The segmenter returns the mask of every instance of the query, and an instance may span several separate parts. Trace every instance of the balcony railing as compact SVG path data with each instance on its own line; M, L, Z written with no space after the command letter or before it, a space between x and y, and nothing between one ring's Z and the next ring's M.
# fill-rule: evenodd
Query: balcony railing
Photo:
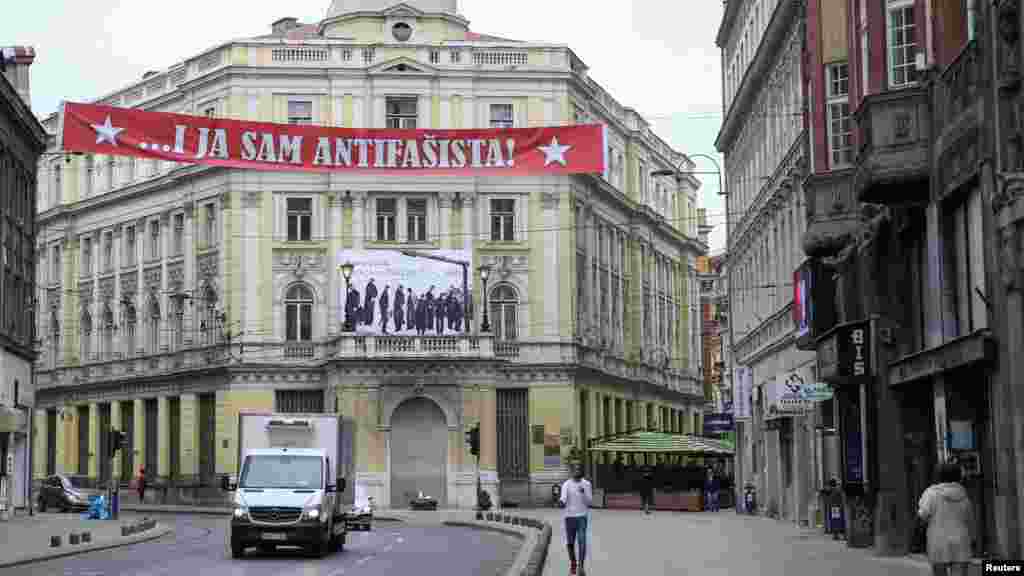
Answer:
M489 336L468 336L464 335L446 336L362 336L345 334L330 343L330 353L333 358L344 359L364 359L386 358L405 359L428 358L446 358L463 359L494 358L493 338Z
M226 345L215 345L144 356L136 356L89 363L82 365L60 365L54 368L39 368L36 375L37 387L41 389L53 387L77 385L120 379L158 376L182 371L213 368L226 365L231 359L231 349Z

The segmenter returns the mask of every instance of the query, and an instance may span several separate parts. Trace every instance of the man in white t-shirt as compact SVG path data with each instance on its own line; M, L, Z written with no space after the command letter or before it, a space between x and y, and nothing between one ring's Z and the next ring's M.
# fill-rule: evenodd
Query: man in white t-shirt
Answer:
M578 539L579 545L579 572L581 576L585 573L584 568L584 563L586 556L586 539L589 510L592 503L592 487L590 482L583 478L583 469L580 464L573 467L573 477L565 481L561 486L560 499L560 504L565 510L565 525L570 563L570 574L574 576L577 572L577 558L575 544Z

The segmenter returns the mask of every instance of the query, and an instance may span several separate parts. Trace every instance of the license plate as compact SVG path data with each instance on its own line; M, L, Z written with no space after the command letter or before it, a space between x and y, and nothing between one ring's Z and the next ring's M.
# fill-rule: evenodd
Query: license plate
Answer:
M274 541L284 541L287 539L287 535L283 533L263 533L261 537L263 540Z

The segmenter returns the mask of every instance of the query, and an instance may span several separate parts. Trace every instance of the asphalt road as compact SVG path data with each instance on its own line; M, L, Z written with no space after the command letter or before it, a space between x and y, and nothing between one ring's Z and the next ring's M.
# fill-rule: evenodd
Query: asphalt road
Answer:
M148 576L380 576L400 574L459 576L502 575L513 562L522 542L503 534L458 527L407 525L395 522L380 522L369 532L350 532L344 550L318 559L297 550L282 549L273 554L262 554L253 549L242 559L232 560L227 549L226 518L183 515L156 516L162 523L175 525L174 533L151 542L9 568L2 571L4 576L113 576L117 575Z

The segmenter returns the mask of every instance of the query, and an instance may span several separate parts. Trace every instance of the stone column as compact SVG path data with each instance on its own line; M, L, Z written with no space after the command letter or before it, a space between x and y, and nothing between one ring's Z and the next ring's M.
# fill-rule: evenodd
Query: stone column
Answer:
M167 353L171 348L171 343L173 335L170 329L172 325L168 273L168 259L173 251L173 226L170 209L160 215L159 223L160 229L160 264L161 275L159 292L156 296L160 311L158 342L157 353Z
M137 475L140 468L144 468L146 464L146 444L145 399L136 397L133 401L133 463L135 468L132 472L133 477ZM147 475L151 475L157 471L147 470Z
M566 272L560 269L560 258L564 249L559 239L572 232L559 231L561 190L554 184L549 184L540 192L541 212L541 222L530 221L530 227L540 227L546 231L540 233L544 239L544 263L536 268L547 280L543 282L544 295L528 295L531 300L538 297L544 298L543 314L545 319L542 328L543 335L550 340L560 340L563 336L561 309L561 297L559 287ZM517 216L522 213L524 200L529 207L529 199L523 198L516 202ZM569 318L570 323L575 322L574 318ZM516 234L527 234L518 230ZM531 317L531 323L538 320ZM562 267L568 263L562 262Z
M64 412L71 409L69 406L57 406L57 413L56 436L55 442L56 446L55 468L54 472L58 474L63 474L71 469L67 464L68 457L67 450L67 433Z
M196 478L199 473L198 465L199 435L200 424L199 419L200 411L198 397L195 393L185 393L180 396L180 415L179 419L180 431L179 435L181 452L179 457L180 469L181 478Z
M99 475L99 464L100 460L103 456L100 452L101 445L100 436L102 432L99 425L99 406L95 403L90 403L88 407L88 413L89 423L88 430L89 434L88 443L88 454L89 458L88 465L88 476L92 479L97 479ZM84 439L79 439L80 443Z
M121 430L121 401L110 401L110 423L111 429L117 430ZM111 463L111 480L119 483L121 474L121 465L123 457L123 453L124 447L116 451ZM114 449L111 445L110 449Z
M341 326L344 297L341 292L344 285L344 280L335 266L341 263L335 261L338 253L342 246L342 240L339 236L339 232L343 231L343 204L341 194L336 192L328 194L328 212L327 216L328 228L325 230L329 248L325 266L327 271L328 279L328 292L327 297L328 313L327 332L329 337L334 337L341 333Z
M183 301L183 314L182 329L184 333L182 339L183 347L188 348L194 345L194 334L193 325L194 311L201 298L196 282L195 259L195 247L196 237L195 232L194 203L190 200L184 203L184 225L183 236L184 256L183 260L184 268L183 291L191 295L192 301Z
M475 192L464 192L460 193L461 212L463 220L462 241L462 248L472 254L477 227L475 224L478 206L477 203L478 199ZM474 285L475 281L472 276L476 274L475 270L471 272L470 284ZM483 209L482 204L478 208Z
M157 400L158 404L157 415L158 426L157 439L158 463L157 476L162 479L168 478L170 474L170 421L169 396L160 396Z
M133 352L138 356L143 356L147 354L148 334L148 327L150 322L144 272L147 259L147 250L149 246L149 223L147 218L139 218L136 224L136 261L137 265L131 272L137 275L136 294L131 295L135 303L136 321L134 339L135 350L126 352ZM122 329L128 329L126 322Z
M437 237L442 248L446 248L446 234L449 234L451 229L451 221L454 215L453 210L453 203L454 193L449 191L443 191L438 193L438 213L439 217L438 220ZM428 239L433 240L434 234L429 234ZM428 228L428 233L433 231Z
M353 249L357 251L363 249L366 238L365 228L366 222L366 192L354 190L350 192L350 199L352 207L352 223Z

